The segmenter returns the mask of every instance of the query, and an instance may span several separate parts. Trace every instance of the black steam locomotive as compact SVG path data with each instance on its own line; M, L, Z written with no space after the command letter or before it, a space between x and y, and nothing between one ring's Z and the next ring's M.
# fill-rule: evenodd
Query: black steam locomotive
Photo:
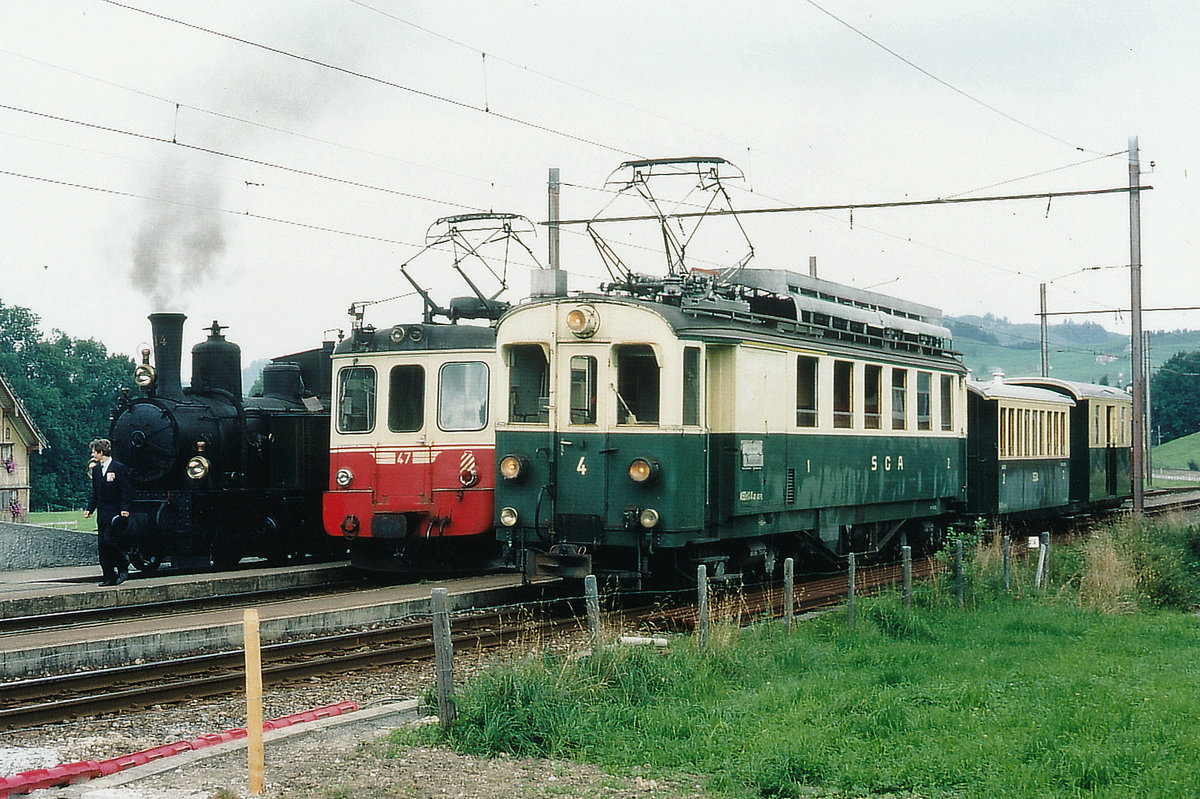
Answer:
M227 567L250 555L280 562L311 554L328 554L329 542L322 530L321 495L327 486L332 341L320 348L273 359L263 370L261 396L242 398L241 348L225 339L214 320L207 339L193 348L191 386L181 386L182 314L158 313L150 315L153 335L154 365L146 348L134 377L145 396L122 398L112 414L109 436L115 458L129 467L134 484L134 503L126 541L134 567L152 572L164 561L183 568Z

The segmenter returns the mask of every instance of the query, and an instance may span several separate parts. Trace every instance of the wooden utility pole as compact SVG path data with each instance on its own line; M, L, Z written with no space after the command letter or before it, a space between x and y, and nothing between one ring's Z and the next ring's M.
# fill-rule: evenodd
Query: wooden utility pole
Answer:
M1133 403L1131 468L1133 488L1133 510L1137 513L1144 511L1144 449L1145 441L1144 371L1142 353L1141 249L1140 238L1140 170L1138 137L1129 137L1130 268L1131 276L1131 364Z

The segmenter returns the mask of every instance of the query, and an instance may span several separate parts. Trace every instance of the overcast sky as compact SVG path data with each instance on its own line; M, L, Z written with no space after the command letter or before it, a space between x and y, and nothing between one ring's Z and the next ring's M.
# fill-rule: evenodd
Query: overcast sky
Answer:
M1200 305L1195 246L1200 230L1200 195L1189 173L1197 168L1200 5L1193 2L979 3L949 2L605 2L405 3L394 0L169 1L0 0L0 265L4 304L29 307L51 327L131 355L149 336L146 314L162 309L187 313L187 348L218 318L249 360L317 346L324 330L348 327L348 306L409 292L398 268L416 254L431 224L448 215L491 209L545 221L547 170L561 169L563 218L644 211L605 190L605 179L626 159L690 155L724 156L745 175L728 185L735 208L839 204L1127 187L1129 136L1139 137L1142 162L1142 249L1145 307ZM1047 282L1050 311L1129 308L1129 202L1120 195L931 207L744 216L756 266L805 270L816 255L820 276L941 307L951 315L990 314L1036 323L1039 283ZM605 225L602 230L631 269L662 272L652 224ZM563 232L563 261L572 289L593 287L606 274L590 240L576 227ZM728 218L707 229L690 253L699 267L735 264L748 247ZM413 273L441 299L465 293L445 257L429 253L414 262ZM410 297L370 307L366 321L382 326L414 319L421 307ZM527 294L532 259L522 255L509 266L510 300ZM1146 328L1200 327L1195 312L1148 314ZM1127 314L1074 317L1128 331ZM524 238L542 264L547 261L545 228Z

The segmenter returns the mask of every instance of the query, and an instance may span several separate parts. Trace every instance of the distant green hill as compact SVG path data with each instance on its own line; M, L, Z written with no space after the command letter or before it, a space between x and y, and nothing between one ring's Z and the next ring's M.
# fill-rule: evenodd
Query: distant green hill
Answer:
M1152 448L1152 464L1155 469L1167 469L1192 470L1197 472L1197 479L1200 480L1200 431L1162 444Z
M963 353L964 364L972 370L975 379L986 380L997 368L1009 376L1028 376L1041 374L1041 336L1039 323L1014 324L1005 319L988 316L945 317L944 323L952 332L956 349ZM1066 322L1048 326L1050 376L1063 379L1125 387L1129 384L1130 341L1126 335L1109 331L1097 324ZM1149 332L1149 357L1152 371L1176 353L1200 350L1200 331L1178 330Z

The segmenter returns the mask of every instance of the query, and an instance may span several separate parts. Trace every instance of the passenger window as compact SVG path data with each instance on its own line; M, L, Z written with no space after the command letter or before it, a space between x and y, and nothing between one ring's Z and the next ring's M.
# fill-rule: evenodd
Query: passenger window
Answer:
M881 429L881 396L882 366L869 364L865 366L864 377L864 424L867 429Z
M375 426L376 400L376 373L373 367L345 367L339 372L337 405L338 411L338 432L349 433L370 432Z
M596 423L597 403L596 385L597 371L597 362L593 356L573 356L570 360L570 424L592 424Z
M818 360L812 357L797 356L796 418L796 426L801 427L816 427L818 423L818 408L817 404L818 390Z
M906 407L907 385L907 369L893 369L892 374L892 429L903 430L907 428L907 411Z
M388 400L388 425L391 432L416 432L422 429L424 425L425 369L419 365L401 365L392 368L390 372Z
M700 390L701 384L700 351L699 347L685 347L684 352L683 377L683 392L682 421L684 425L700 425Z
M487 425L488 392L489 378L487 365L481 362L447 363L441 368L438 401L438 424L441 429L447 431L473 431L482 429Z
M931 430L932 426L931 419L931 396L932 374L927 372L917 372L917 426L919 430Z
M941 375L941 382L940 404L941 410L941 429L944 431L950 431L954 429L953 409L954 389L954 378L950 375Z
M509 421L517 423L536 423L547 424L549 420L549 373L546 355L542 347L536 344L522 344L509 347Z
M647 345L625 345L617 348L617 424L657 424L659 420L660 384L659 366L652 348Z
M853 428L852 394L853 372L853 363L844 361L834 361L834 428Z

